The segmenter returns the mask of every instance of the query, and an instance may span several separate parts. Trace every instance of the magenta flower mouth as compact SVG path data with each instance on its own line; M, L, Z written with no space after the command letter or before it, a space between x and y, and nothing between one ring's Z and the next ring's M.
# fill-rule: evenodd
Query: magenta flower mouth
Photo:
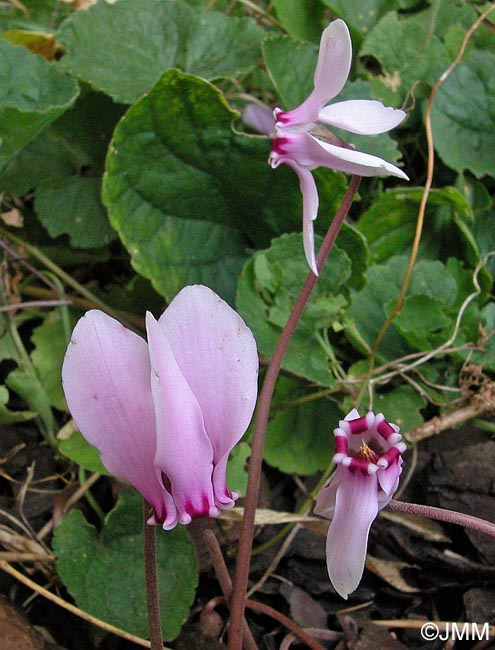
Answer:
M335 441L335 453L333 460L337 468L328 485L318 492L315 513L331 520L327 538L327 564L330 580L339 594L345 598L358 587L364 568L369 530L380 509L388 504L397 488L402 468L402 455L407 449L397 425L389 423L381 413L376 415L371 411L363 416L353 409L334 431Z

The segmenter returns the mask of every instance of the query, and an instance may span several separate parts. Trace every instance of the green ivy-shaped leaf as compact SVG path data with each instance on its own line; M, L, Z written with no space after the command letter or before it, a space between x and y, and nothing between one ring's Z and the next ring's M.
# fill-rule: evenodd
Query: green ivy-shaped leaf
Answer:
M277 383L273 404L272 416L268 424L264 454L264 460L270 465L287 474L310 475L323 470L329 465L334 451L334 444L332 432L344 415L335 403L325 398L299 402L297 400L310 397L316 390L311 391L293 379L281 376Z
M121 493L117 505L107 517L103 529L99 532L85 520L81 512L75 510L65 516L55 531L53 546L57 557L57 570L62 580L80 607L91 614L138 636L147 637L148 633L142 550L143 546L142 522L143 518L142 498L135 492L129 490ZM165 640L171 640L176 637L193 601L197 582L197 562L194 548L184 527L179 526L170 531L157 530L157 546L158 584L162 617L162 627Z
M308 272L307 262L304 257L301 234L295 233L275 239L268 250L258 251L246 264L239 282L236 305L239 311L254 333L260 354L270 358ZM347 303L347 284L351 274L351 260L343 250L334 246L305 310L282 363L284 369L318 384L332 387L335 383L333 371L335 363L332 347L328 339L330 330L342 328L343 310ZM317 245L322 241L317 237Z
M198 282L207 284L227 299L233 300L238 273L245 259L246 249L250 241L266 243L273 234L284 227L300 228L300 194L297 180L290 169L273 172L266 163L269 146L269 139L234 132L230 123L237 114L229 108L219 90L209 83L196 77L173 70L165 73L152 90L129 110L116 129L107 160L107 170L104 177L103 198L108 208L111 222L131 254L134 267L152 282L156 290L170 299L183 285Z
M233 18L214 11L200 13L185 3L172 0L119 0L118 3L99 2L85 11L75 12L58 28L57 39L67 48L60 64L74 75L123 103L133 103L151 88L166 69L176 67L208 79L233 76L247 71L255 65L263 32L251 18Z
M53 238L61 234L68 234L72 246L82 248L100 247L108 243L115 238L115 233L109 223L106 211L101 201L101 178L72 176L73 177L61 177L45 181L38 186L36 194L35 209L40 220Z
M490 72L495 65L495 54L485 51L472 51L461 64L455 68L439 89L432 106L432 126L435 147L445 164L459 172L469 170L478 177L488 174L495 177L495 163L493 153L495 149L495 133L493 127L493 117L495 113L495 80Z
M0 38L0 77L3 81L0 93L0 171L10 159L36 136L41 130L65 111L74 103L79 92L79 87L75 80L70 78L41 57L33 54L22 46L16 46Z

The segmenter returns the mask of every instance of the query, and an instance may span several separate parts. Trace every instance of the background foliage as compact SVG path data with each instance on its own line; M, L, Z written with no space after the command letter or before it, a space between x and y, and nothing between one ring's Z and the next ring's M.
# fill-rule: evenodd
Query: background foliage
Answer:
M477 364L488 374L495 372L495 307L492 299L494 194L495 34L490 18L474 33L460 62L436 93L431 112L435 165L418 257L402 308L377 345L377 336L398 299L412 246L426 173L425 109L434 85L458 53L467 30L489 3L458 0L276 0L271 4L193 0L120 0L112 5L102 0L86 8L56 0L28 0L1 3L0 75L2 79L0 168L2 240L8 247L1 266L3 303L20 305L0 314L0 422L35 421L49 442L74 463L69 471L101 470L98 459L76 431L55 436L68 417L60 384L60 367L71 328L84 309L101 305L141 332L145 309L158 313L185 284L205 283L235 305L255 334L262 360L269 358L307 271L301 244L301 202L297 179L290 169L268 167L269 139L250 132L242 123L241 111L251 100L292 109L310 92L320 33L333 17L346 19L353 37L354 56L351 76L339 99L370 98L406 108L408 119L393 133L371 137L345 135L358 148L402 165L412 181L366 179L286 355L268 433L265 461L285 473L306 476L325 469L332 456L331 429L352 405L382 410L406 432L445 412L466 397L458 377L467 364ZM140 558L130 559L135 513L134 497L125 495L96 531L77 511L65 517L54 541L60 576L79 605L140 635L145 633L141 612L129 619L127 605L113 599L114 583L106 584L117 611L100 610L98 573L120 572L132 564L128 579L138 579ZM185 558L184 584L175 584L171 564L162 566L165 587L183 595L165 618L164 634L174 638L194 598L195 554L182 529L162 537L168 553ZM323 236L346 189L345 175L319 169L316 174L321 203L316 229ZM237 452L230 471L233 489L245 486L244 462L249 452L248 440ZM85 566L71 561L85 544ZM30 267L18 260L14 251L30 260ZM46 300L62 300L58 306L47 308Z

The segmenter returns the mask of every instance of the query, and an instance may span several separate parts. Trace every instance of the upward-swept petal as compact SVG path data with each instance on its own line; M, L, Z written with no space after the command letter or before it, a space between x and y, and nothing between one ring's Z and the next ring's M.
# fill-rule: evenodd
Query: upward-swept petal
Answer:
M381 102L373 100L350 100L331 104L319 110L319 121L358 134L370 135L384 133L398 126L406 118L406 113L402 110L384 106Z
M151 385L156 418L157 433L156 452L154 462L166 475L170 482L170 489L177 508L180 523L187 524L196 516L214 516L218 514L214 499L212 482L213 462L213 450L205 430L201 408L178 364L166 334L152 315L148 312L146 322L151 363Z
M276 117L277 125L281 127L287 126L291 127L302 124L309 124L318 120L318 113L323 106L337 95L342 89L348 77L352 60L352 45L349 31L344 21L339 19L332 21L324 31L321 38L318 60L314 76L314 89L303 103L291 111L279 113Z
M156 441L155 418L150 385L150 364L147 345L144 340L101 311L93 310L80 319L74 330L66 353L62 370L63 387L69 409L79 429L86 440L100 451L102 463L111 473L133 485L154 508L156 521L164 521L167 528L176 524L176 510L171 496L164 488L160 477L154 469L154 458Z
M315 91L326 98L325 103L340 93L349 75L352 59L352 44L350 34L346 24L343 20L338 19L331 22L323 32L321 38L318 60L314 76Z
M328 571L331 582L336 590L343 598L347 599L348 595L356 589L362 577L366 557L368 536L370 527L378 513L377 484L376 476L356 472L348 475L348 480L342 481L337 490L334 516L328 532L326 550Z
M160 327L166 336L183 375L201 407L206 431L213 448L215 465L240 439L250 423L257 396L258 356L254 336L239 315L211 289L200 284L183 288L174 299L159 320Z
M209 288L201 285L185 287L175 298L159 320L160 327L170 344L171 350L190 389L201 409L205 430L212 448L213 474L212 478L216 505L221 508L231 507L237 495L231 494L226 484L226 466L229 453L245 432L252 416L257 396L258 355L253 335L237 313Z

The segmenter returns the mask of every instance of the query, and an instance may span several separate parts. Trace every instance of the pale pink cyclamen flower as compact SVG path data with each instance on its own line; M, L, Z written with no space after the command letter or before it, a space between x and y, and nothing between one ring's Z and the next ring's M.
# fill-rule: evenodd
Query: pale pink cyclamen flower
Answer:
M318 493L314 512L331 520L327 538L326 552L329 577L336 591L345 599L357 588L363 573L366 556L369 530L379 511L388 504L397 488L402 468L402 454L407 450L399 431L399 427L386 421L384 415L371 412L361 418L354 408L334 431L336 452L333 459L337 467L327 486Z
M384 106L381 102L372 100L351 100L325 105L340 93L348 77L352 59L352 45L348 28L341 19L332 22L324 31L321 38L318 60L314 76L314 89L301 105L288 112L276 107L271 117L269 108L253 104L246 107L243 116L245 123L262 133L270 136L273 142L268 164L275 168L282 164L290 166L298 175L303 199L303 239L306 258L312 271L317 274L314 246L313 222L317 215L319 201L315 182L310 170L320 166L347 173L363 176L392 175L408 180L407 176L401 169L376 156L357 151L327 129L318 124L323 123L358 134L372 135L386 132L397 126L406 116L404 111Z
M149 312L146 321L148 342L101 311L91 310L77 323L65 356L62 373L64 390L68 406L82 435L100 451L102 462L109 472L133 485L155 510L148 523L162 523L164 529L171 529L178 523L187 524L197 516L218 516L220 509L232 507L238 495L229 491L226 484L226 467L230 451L243 435L251 419L257 395L258 356L253 335L238 314L206 286L197 285L183 288L157 322Z

